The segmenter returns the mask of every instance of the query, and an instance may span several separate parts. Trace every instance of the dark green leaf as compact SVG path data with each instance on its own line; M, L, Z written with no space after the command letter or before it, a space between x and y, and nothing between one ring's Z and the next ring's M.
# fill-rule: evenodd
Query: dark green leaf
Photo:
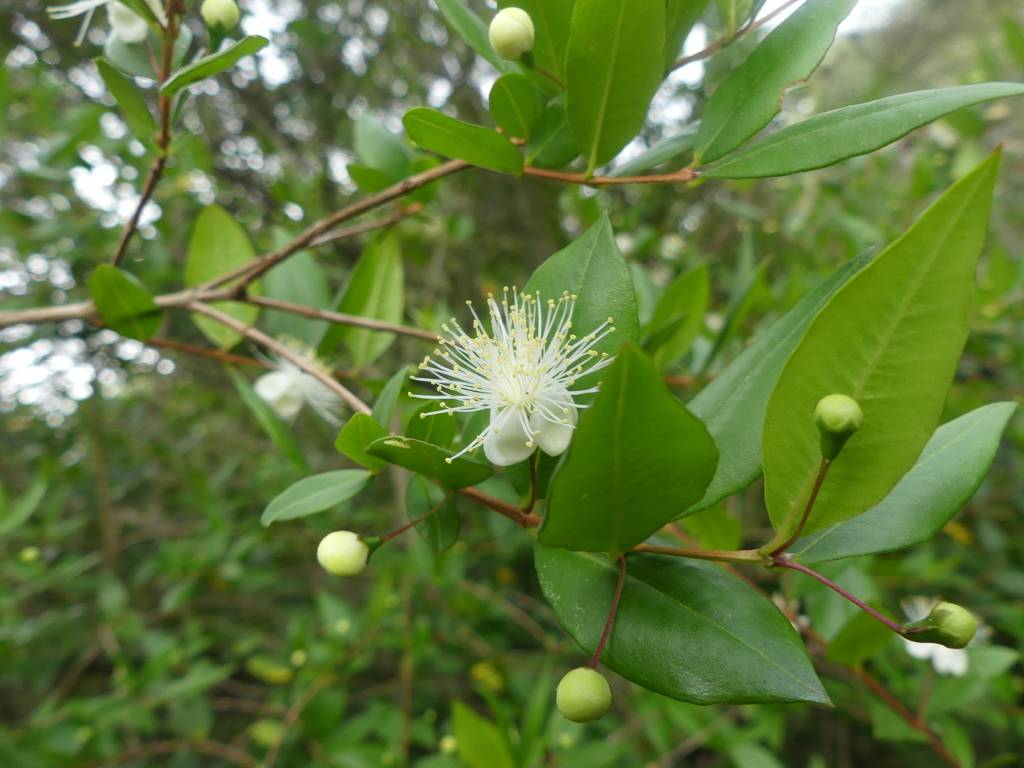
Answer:
M269 405L253 389L245 378L233 368L228 367L228 373L240 397L256 418L261 427L277 446L281 452L295 467L300 473L308 474L310 470L302 451L288 427L280 419Z
M716 565L664 556L637 554L627 556L627 575L616 620L601 661L622 676L646 688L672 698L700 704L799 701L827 703L828 698L794 629L774 605L740 578ZM542 590L566 630L587 653L592 652L605 622L617 579L617 564L605 556L536 546L535 562Z
M565 107L564 95L554 99L544 108L538 124L526 146L526 162L537 167L548 168L561 168L576 158L579 154L574 137L568 123Z
M566 458L553 477L548 497L548 508L538 538L546 546L619 554L640 543L699 499L713 475L719 452L703 424L673 397L650 362L633 345L625 345L605 375L594 403L582 414Z
M523 9L530 15L535 31L535 44L531 52L537 68L545 71L560 79L564 75L565 54L568 43L574 0L499 0L499 8L516 7Z
M489 96L489 108L492 118L507 136L517 138L528 139L539 120L544 106L542 96L524 75L510 73L497 79L491 89Z
M408 368L401 368L385 384L372 408L372 416L376 421L387 429L391 427L398 401L407 382L408 374Z
M1017 407L1015 403L1005 402L981 407L940 427L927 444L914 466L881 502L862 514L799 540L789 550L803 562L813 563L872 553L892 551L930 539L954 516L980 486L995 456L1001 436Z
M517 147L504 136L490 129L457 120L433 109L419 107L406 112L403 123L411 140L420 147L447 157L460 159L476 166L507 174L520 175L522 171L523 159Z
M454 440L457 430L457 421L451 413L440 413L428 416L428 412L439 410L436 403L422 405L410 418L406 430L406 436L442 447L449 447Z
M414 473L410 478L406 489L405 502L407 516L411 521L420 517L435 509L431 515L415 526L415 530L427 543L436 554L448 550L458 539L461 522L453 494L444 490L420 475Z
M173 73L160 88L161 94L169 96L196 82L216 75L228 69L244 57L256 53L270 42L266 38L259 36L248 36L224 49L203 57Z
M661 82L664 66L665 0L575 0L566 64L567 115L579 148L586 161L588 173L612 159L642 128L650 101Z
M1016 83L985 83L902 94L826 112L782 129L776 133L726 158L706 170L703 175L709 178L753 178L791 174L828 166L848 158L868 153L897 140L917 128L958 109L989 100L1024 94L1024 85Z
M477 484L494 474L490 466L462 458L446 461L451 458L453 452L415 439L399 436L388 436L375 441L368 446L367 453L437 480L449 488L456 489Z
M388 435L387 431L370 415L363 413L356 413L340 431L335 442L335 446L338 451L350 459L374 472L378 472L386 466L386 462L367 453L366 449L372 442Z
M703 264L677 278L668 286L655 308L649 324L651 342L646 347L658 368L664 370L682 358L703 326L710 290L710 286L707 266ZM666 332L660 333L663 328Z
M157 125L142 94L132 81L104 59L98 58L95 62L98 70L108 90L115 99L127 125L135 137L147 144L151 144L157 131Z
M695 141L695 160L709 162L724 156L745 142L767 124L780 111L783 93L793 83L807 78L813 73L832 44L837 27L856 4L856 0L809 0L770 33L754 50L742 65L732 72L713 94L704 111L700 129Z
M358 494L367 484L372 474L366 470L347 469L327 472L305 478L292 485L272 500L262 514L261 520L262 526L268 526L275 522L303 517L329 509L336 506Z
M150 338L156 333L162 323L162 313L147 288L133 275L108 264L104 264L95 268L89 280L89 292L98 312L109 327L120 334L143 340Z

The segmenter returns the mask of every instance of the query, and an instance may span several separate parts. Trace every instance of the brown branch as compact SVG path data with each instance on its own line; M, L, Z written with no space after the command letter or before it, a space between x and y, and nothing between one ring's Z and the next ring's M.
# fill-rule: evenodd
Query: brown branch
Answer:
M216 360L229 364L265 368L269 367L267 363L258 359L230 353L222 350L190 344L170 339L152 338L147 340L145 344L153 347L172 350L199 357Z
M756 550L718 550L691 548L685 548L647 544L639 544L630 551L667 555L686 558L707 560L723 562L743 562L763 564L766 559Z
M171 754L181 751L190 751L218 758L226 762L245 768L259 768L259 762L238 748L225 744L206 739L185 740L181 739L152 742L126 751L111 759L94 763L96 767L123 765L149 756Z
M801 0L789 0L772 12L757 20L752 20L732 34L726 35L716 40L700 51L677 59L672 66L674 70L693 62L705 59L744 36L756 30Z
M325 310L307 306L260 296L247 294L241 300L250 304L286 312L310 318L377 331L387 332L409 336L436 342L439 337L435 333L425 330L354 315Z
M524 512L516 506L502 501L472 487L459 489L460 494L480 503L517 523L520 527L525 528L538 527L541 522L541 518L535 514Z
M690 168L684 168L674 172L658 174L627 176L593 176L589 177L584 174L545 169L532 166L524 166L523 175L566 183L572 183L595 187L616 185L633 184L684 183L698 178L698 172Z

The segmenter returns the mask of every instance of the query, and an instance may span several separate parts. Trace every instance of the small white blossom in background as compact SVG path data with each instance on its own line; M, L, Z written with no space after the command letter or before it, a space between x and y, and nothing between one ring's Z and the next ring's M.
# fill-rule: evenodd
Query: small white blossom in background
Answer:
M146 39L148 32L148 23L128 6L117 0L78 0L64 5L50 6L47 10L52 19L61 20L86 15L79 36L80 41L83 37L95 10L102 6L106 6L112 34L125 43L139 43ZM166 18L161 0L145 0L162 26L166 23Z
M482 445L489 461L498 466L509 466L528 458L537 447L554 457L567 449L577 418L576 410L586 407L576 402L576 397L598 391L596 387L572 389L579 378L608 366L613 358L594 349L595 345L615 330L611 318L581 338L571 333L576 297L565 292L557 301L505 288L500 303L492 296L488 297L491 333L486 332L470 301L466 301L473 318L473 336L468 335L454 318L446 326L439 347L419 365L424 374L413 379L431 385L438 394L412 396L439 401L439 409L424 415L463 412L489 411L489 426L453 457L453 459Z
M268 357L268 363L274 370L259 377L254 384L255 393L267 403L282 420L288 421L295 418L304 405L308 405L331 425L337 426L341 423L337 412L341 404L341 398L317 378L301 369L290 360L277 356ZM309 350L299 352L310 364L329 376L330 372ZM292 348L297 348L297 344L291 344Z
M940 674L961 677L968 672L969 658L965 648L951 648L935 643L922 643L910 641L904 638L903 642L907 653L915 659L930 660L935 671ZM901 602L901 606L908 619L912 622L922 620L930 614L932 609L939 601L935 599L915 595ZM987 633L982 628L977 634L975 640Z

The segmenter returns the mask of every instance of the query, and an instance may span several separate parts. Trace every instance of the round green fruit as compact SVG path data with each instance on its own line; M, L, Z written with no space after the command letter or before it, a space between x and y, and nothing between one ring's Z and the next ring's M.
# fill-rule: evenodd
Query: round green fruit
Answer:
M569 720L578 723L585 723L599 719L609 710L612 700L612 691L606 679L595 670L588 667L578 667L567 673L559 683L556 692L556 704L561 714Z

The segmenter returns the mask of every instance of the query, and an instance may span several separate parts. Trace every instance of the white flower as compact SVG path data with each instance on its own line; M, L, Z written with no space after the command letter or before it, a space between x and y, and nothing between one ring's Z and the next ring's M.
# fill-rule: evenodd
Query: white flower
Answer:
M112 35L127 43L141 43L148 35L148 25L146 21L125 4L116 0L78 0L66 4L47 8L50 17L59 20L71 18L81 15L86 16L78 39L82 38L94 11L101 6L106 6ZM166 16L160 0L145 0L162 26L166 24Z
M489 411L490 425L452 458L482 446L489 461L498 466L514 465L530 456L538 446L548 455L558 455L566 450L576 423L576 411L585 407L574 398L597 391L597 387L572 389L579 378L608 366L613 358L592 348L614 330L611 318L581 338L570 333L576 297L565 293L556 301L505 289L500 303L492 296L487 297L492 335L487 334L471 303L466 301L472 314L474 336L469 336L454 318L443 329L447 337L419 366L425 375L413 379L431 385L439 394L412 396L439 401L440 409L425 415L460 412Z
M340 405L340 397L317 378L301 369L291 361L281 357L274 357L267 360L275 370L260 376L255 383L254 388L258 396L270 405L277 415L284 421L292 420L306 403L330 424L337 426L340 422L336 412ZM331 373L310 353L303 354L311 363L327 375Z
M930 660L936 672L943 675L963 676L968 672L969 659L966 649L949 648L940 644L914 642L904 638L903 642L907 653L914 658L922 660ZM909 621L919 621L927 617L938 600L920 596L915 596L902 601L901 606Z

